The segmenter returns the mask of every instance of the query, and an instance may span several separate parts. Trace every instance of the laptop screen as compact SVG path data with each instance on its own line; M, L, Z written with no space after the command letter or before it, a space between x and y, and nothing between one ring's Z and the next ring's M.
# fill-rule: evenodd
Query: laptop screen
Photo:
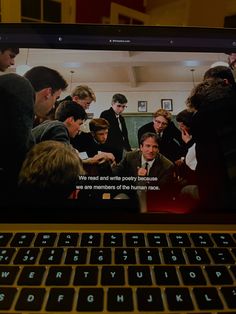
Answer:
M81 127L80 132L89 133L92 140L97 143L98 139L91 130L90 122L99 119L109 120L108 133L103 146L90 156L89 148L81 142L77 145L75 136L71 136L71 143L76 148L86 170L78 175L76 199L57 200L46 202L36 199L11 200L2 206L11 209L13 201L18 218L37 217L46 221L50 217L62 222L66 212L68 220L73 221L74 217L86 216L88 221L97 218L102 212L109 222L115 218L130 221L130 216L134 218L133 223L143 221L144 217L156 216L161 213L166 216L201 214L206 210L199 201L198 181L186 178L186 169L194 178L197 165L195 143L186 144L193 137L190 129L188 141L184 142L180 113L187 109L190 94L203 79L205 72L213 66L229 66L229 54L235 51L236 41L234 30L193 28L96 25L30 25L5 24L1 26L1 46L19 47L20 51L15 60L15 64L4 73L12 72L24 75L20 70L20 66L27 65L31 68L41 66L52 68L60 73L69 85L63 90L56 102L56 106L73 96L73 91L79 86L87 86L95 95L86 108L87 119ZM231 215L233 207L233 184L236 175L229 171L226 164L225 170L227 197L231 199L214 212L214 205L207 211L210 215L222 214L230 204ZM114 159L108 158L109 170L103 161L94 163L87 162L90 158L103 153L113 154ZM117 139L114 130L116 122L121 132ZM207 185L205 194L212 198L211 188ZM120 140L125 143L119 156L118 149ZM200 181L208 180L210 171L204 178L204 170ZM193 149L194 160L191 164L190 149ZM112 120L111 114L118 120ZM158 158L158 166L154 163ZM235 169L235 163L230 168ZM52 120L49 116L45 120ZM214 179L208 181L214 183Z

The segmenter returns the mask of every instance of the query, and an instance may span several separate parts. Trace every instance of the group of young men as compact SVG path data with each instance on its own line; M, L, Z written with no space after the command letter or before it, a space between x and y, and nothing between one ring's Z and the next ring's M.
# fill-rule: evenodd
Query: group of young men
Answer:
M231 137L234 132L233 123L229 111L236 111L232 105L235 98L235 83L226 82L226 78L217 76L215 80L204 78L204 83L200 83L192 92L187 102L188 107L194 109L191 124L191 135L176 127L169 112L163 109L157 110L153 116L153 121L141 127L138 131L139 148L132 149L129 143L128 130L122 113L126 107L128 102L126 97L122 94L113 94L110 108L102 112L99 118L92 119L89 123L90 132L81 132L81 128L87 117L86 111L91 103L96 100L94 92L87 86L82 85L75 88L70 97L58 102L61 94L67 87L67 83L61 75L56 71L43 66L37 66L28 71L23 77L11 73L0 76L0 89L3 114L1 118L1 141L6 152L1 157L1 178L6 187L6 195L16 187L21 166L32 146L45 141L59 141L73 146L78 152L79 159L83 164L78 175L84 173L82 168L92 175L117 175L125 177L144 177L157 178L155 182L150 179L145 180L145 186L151 188L160 199L164 196L165 200L173 200L175 196L175 186L178 170L182 164L190 146L185 143L186 135L190 139L195 138L197 164L196 173L199 173L196 184L199 189L200 198L203 203L208 206L209 193L214 194L217 190L218 196L213 204L222 207L231 190L233 178L232 171L232 153L228 156L231 146L225 144L227 136ZM1 49L0 58L0 71L4 71L10 66L14 64L14 59L20 50L9 48ZM224 125L230 125L232 128L217 128L214 120L223 117ZM225 103L226 114L221 113L223 109L218 100L225 96L221 103ZM205 172L210 174L206 177L211 179L206 189ZM48 118L56 106L53 119ZM211 79L215 75L213 70L210 75ZM211 154L206 153L211 146ZM219 109L213 111L213 105ZM228 163L225 169L225 158ZM207 137L210 143L205 143ZM235 63L231 60L231 67ZM209 106L204 105L208 102ZM221 184L217 183L222 180Z

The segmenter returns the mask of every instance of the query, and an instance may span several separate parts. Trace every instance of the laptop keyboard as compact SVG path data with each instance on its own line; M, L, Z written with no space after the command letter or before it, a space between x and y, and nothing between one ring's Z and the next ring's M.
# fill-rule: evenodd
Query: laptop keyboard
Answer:
M224 233L124 233L32 233L14 233L0 233L0 313L69 312L136 312L205 313L236 313L236 234Z

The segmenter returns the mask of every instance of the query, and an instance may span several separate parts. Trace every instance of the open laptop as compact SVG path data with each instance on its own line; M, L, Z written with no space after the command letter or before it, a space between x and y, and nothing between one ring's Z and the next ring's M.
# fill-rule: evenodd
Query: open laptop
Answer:
M1 204L0 233L0 313L63 313L92 312L199 313L236 313L236 214L231 211L205 213L201 211L192 213L181 212L181 206L173 210L141 213L140 204L128 199L111 199L105 197L95 200L69 201L64 204L53 203L42 204L39 199L31 203L21 204L13 200ZM0 45L20 47L19 59L28 54L27 64L53 66L57 58L57 68L66 78L70 88L77 84L86 84L93 87L99 102L91 108L94 118L103 110L108 109L112 94L119 92L129 95L133 107L125 116L132 147L137 148L135 135L139 126L153 120L150 113L156 111L160 99L173 101L173 116L186 107L183 101L197 82L201 81L203 74L214 62L227 60L226 53L235 49L236 43L235 30L167 27L93 25L1 24ZM106 183L108 195L114 181L109 177ZM137 108L138 101L142 101L140 113ZM123 77L123 81L118 81L117 72ZM147 100L147 113L142 111ZM96 186L105 182L98 179ZM104 81L104 74L111 78ZM78 70L79 77L72 74ZM102 107L102 94L105 98ZM73 64L65 66L70 60ZM132 184L125 182L126 187ZM168 77L170 71L173 78Z

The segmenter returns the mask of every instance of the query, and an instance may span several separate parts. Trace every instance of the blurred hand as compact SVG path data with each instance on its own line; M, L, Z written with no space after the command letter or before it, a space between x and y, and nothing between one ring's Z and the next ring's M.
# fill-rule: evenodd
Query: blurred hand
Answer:
M147 174L147 170L145 168L139 167L138 168L138 176L146 176Z

